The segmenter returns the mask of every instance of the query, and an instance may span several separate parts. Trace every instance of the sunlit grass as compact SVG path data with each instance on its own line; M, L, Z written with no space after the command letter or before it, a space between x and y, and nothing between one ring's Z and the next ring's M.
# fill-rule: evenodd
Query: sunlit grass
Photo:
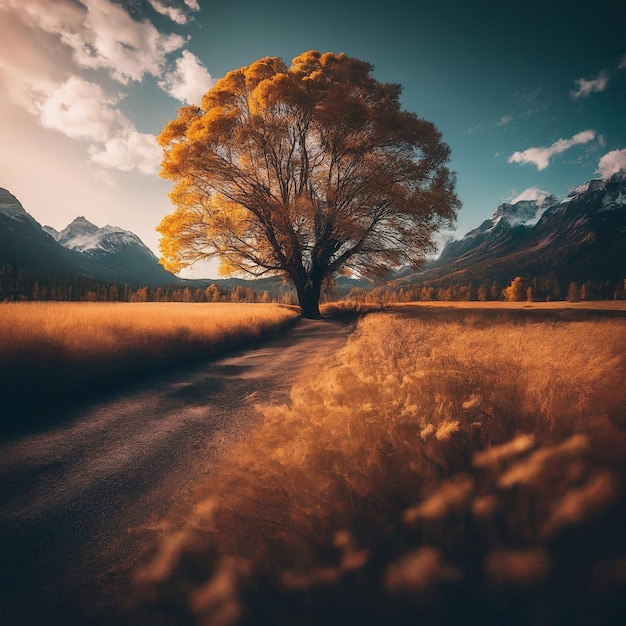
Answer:
M157 559L138 576L162 610L184 613L189 624L403 624L420 622L432 624L481 623L618 623L626 580L623 482L626 466L626 319L574 322L488 323L475 313L445 322L374 313L363 319L345 349L309 370L292 391L289 404L262 408L265 424L234 449L197 493L197 506L185 522L175 516Z
M443 308L474 309L480 310L497 309L510 310L521 309L543 311L550 311L568 309L590 311L626 311L626 300L602 300L600 301L581 301L573 302L563 301L535 302L475 301L426 301L399 303L392 303L391 308L399 310L414 309L437 307Z
M9 361L19 354L35 359L53 345L57 353L80 359L93 359L106 358L112 355L132 355L138 352L167 356L167 349L190 347L217 351L237 340L255 340L298 317L295 309L269 304L248 305L223 303L200 304L170 303L17 303L0 304L0 363Z
M93 391L114 386L156 371L164 371L175 366L244 346L277 333L296 320L299 315L296 309L272 304L97 303L0 303L0 391L4 400L4 413L0 422L0 430L19 414L19 424L27 425L30 414L53 408L56 403L66 404L80 397L87 397Z

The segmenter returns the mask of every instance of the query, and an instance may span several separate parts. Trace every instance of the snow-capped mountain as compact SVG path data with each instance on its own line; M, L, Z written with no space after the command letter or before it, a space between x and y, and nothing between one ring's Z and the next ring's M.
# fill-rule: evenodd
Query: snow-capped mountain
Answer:
M85 259L76 253L62 247L48 234L44 231L39 223L27 213L19 201L7 190L0 187L0 266L9 264L17 268L47 275L61 275L67 274L70 267L73 274L88 274L90 269Z
M622 171L606 179L593 179L582 184L560 201L553 195L535 188L529 189L509 203L499 205L489 219L460 239L447 243L438 259L426 265L422 271L410 277L411 282L420 282L475 283L486 280L510 281L516 276L536 277L549 276L562 281L609 280L619 281L626 278L626 172Z
M626 206L626 195L625 191L626 181L626 170L621 170L614 174L607 180L599 179L593 179L584 183L572 191L561 203L563 205L575 200L583 199L587 196L592 197L596 194L602 194L602 201L603 209L598 210L614 210Z
M49 227L43 227L59 244L91 260L97 261L101 270L121 282L136 282L137 277L141 275L143 284L164 284L176 282L177 278L165 270L158 262L157 258L134 233L115 226L98 227L81 216L72 221L66 228L59 232Z
M529 201L534 202L539 206L545 206L553 202L557 198L549 192L541 190L536 187L530 187L520 194L509 203L514 205L522 201Z
M494 212L489 221L493 224L493 228L502 221L506 222L508 226L512 227L517 226L532 227L537 223L543 214L549 207L558 202L557 198L549 192L542 191L535 187L528 189L510 202L499 205Z
M59 243L65 247L90 256L98 256L115 253L129 246L136 246L144 250L149 255L156 260L156 257L134 233L114 226L107 225L103 227L98 227L81 216L72 221L66 228L59 232L45 225L43 229L56 239Z
M550 193L533 187L525 191L510 202L499 205L490 217L483 222L476 228L470 231L461 239L447 242L438 260L430 265L437 265L440 261L456 259L478 248L495 251L505 245L512 238L517 238L525 231L535 226L549 207L558 203L558 199Z
M88 276L98 280L144 285L165 285L179 282L178 278L165 270L159 263L155 255L131 232L112 226L98 227L81 216L60 232L48 226L43 227L27 213L19 201L8 190L0 188L0 266L10 264L37 274L49 276Z

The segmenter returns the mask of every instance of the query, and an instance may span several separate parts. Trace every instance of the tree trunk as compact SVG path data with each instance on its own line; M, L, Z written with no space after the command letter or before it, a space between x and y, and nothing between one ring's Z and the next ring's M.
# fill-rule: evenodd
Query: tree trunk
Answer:
M297 281L295 285L302 314L303 317L310 319L321 319L321 314L319 310L319 305L321 290L321 280L313 280L309 278L304 282Z

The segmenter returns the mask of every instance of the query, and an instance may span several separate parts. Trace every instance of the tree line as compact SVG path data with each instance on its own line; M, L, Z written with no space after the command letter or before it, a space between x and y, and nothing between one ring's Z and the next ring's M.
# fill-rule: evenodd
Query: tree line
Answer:
M138 286L126 283L99 281L86 276L68 277L43 276L10 264L0 266L0 301L75 301L98 302L265 302L291 303L295 302L293 290L286 289L271 293L266 290L257 290L241 285L226 288L213 283L203 286L165 285L152 287L145 285Z
M0 267L0 301L80 301L103 302L230 302L251 303L255 302L296 304L298 295L290 285L271 291L244 286L223 287L214 283L201 286L182 285L140 286L116 282L103 282L87 277L47 277L8 264ZM626 299L626 281L597 281L567 282L549 278L532 278L516 277L508 286L495 281L486 281L480 284L442 285L417 284L401 286L385 285L370 289L358 288L342 293L334 281L327 281L322 288L321 301L333 301L345 299L371 304L420 301L583 301Z
M538 278L528 279L521 277L515 277L508 286L495 281L487 281L480 284L441 285L417 284L402 287L392 286L383 286L368 290L357 288L351 290L347 295L347 299L365 303L384 303L426 301L574 301L621 300L626 299L626 278L622 281L600 281L566 282L551 278Z

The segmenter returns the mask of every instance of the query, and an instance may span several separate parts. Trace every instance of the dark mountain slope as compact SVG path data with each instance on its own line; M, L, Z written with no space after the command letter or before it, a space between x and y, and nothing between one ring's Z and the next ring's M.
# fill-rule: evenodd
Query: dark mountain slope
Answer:
M158 285L180 283L180 279L167 271L159 264L157 258L134 233L109 225L99 228L83 217L78 217L59 233L46 227L60 244L79 253L83 256L96 262L98 279L113 280L117 282L139 283L147 285Z
M43 279L87 277L100 281L116 282L150 286L182 283L181 279L166 271L155 256L134 233L118 228L109 226L99 228L81 217L76 219L60 233L49 227L43 227L26 212L20 202L8 190L0 188L0 266L11 265L18 271L27 271Z
M40 224L29 215L23 208L20 202L9 192L5 189L0 188L0 265L11 264L21 269L27 270L49 276L60 276L89 274L94 270L93 263L76 252L67 249L57 243L48 233L44 232Z
M542 205L536 202L499 205L490 219L458 241L450 242L436 261L430 263L420 272L403 278L402 283L461 284L476 283L495 280L505 284L517 276L551 278L560 281L619 281L626 278L626 174L621 172L606 180L592 180L580 186L559 203L553 196L546 196Z

